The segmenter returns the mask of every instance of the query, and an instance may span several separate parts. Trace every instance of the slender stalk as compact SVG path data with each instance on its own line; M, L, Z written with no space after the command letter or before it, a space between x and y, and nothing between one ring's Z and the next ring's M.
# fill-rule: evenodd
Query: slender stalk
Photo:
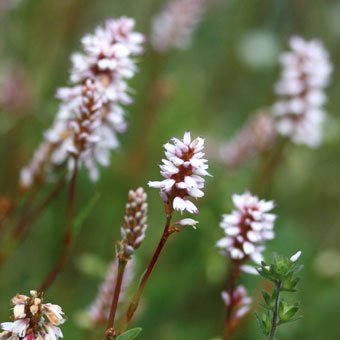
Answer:
M268 339L271 340L275 340L275 335L278 324L278 314L279 304L280 292L282 283L281 281L277 281L274 288L275 290L275 295L276 295L275 299L275 303L274 307L273 316L270 334Z
M65 265L71 253L73 242L73 235L72 228L74 212L75 204L76 185L77 181L78 167L78 161L76 157L69 189L68 198L67 212L67 216L65 226L64 238L63 243L63 249L62 253L50 272L46 277L40 286L38 291L45 292L49 288Z
M40 216L59 193L63 187L65 180L65 175L63 174L52 190L42 201L38 206L29 213L24 216L20 219L12 232L10 237L0 254L0 265L4 263L15 248L15 247L24 237L27 233L29 229L33 224Z
M233 267L231 273L230 272L229 284L228 295L229 293L230 302L227 308L226 313L224 331L223 339L226 340L231 339L231 336L235 328L233 317L234 303L234 293L236 286L236 282L240 274L240 264L236 263L233 263Z
M117 309L119 298L120 293L123 279L125 270L127 264L127 260L123 259L119 259L118 265L118 269L117 280L116 278L114 293L112 301L111 308L105 335L108 340L116 335L116 330L114 326L115 317Z
M27 217L22 219L15 228L12 234L12 238L14 239L18 239L22 237L27 231L27 230L32 223L38 218L45 209L53 200L58 194L62 188L64 184L65 180L65 175L63 174L52 190L43 200Z
M264 193L268 187L269 187L274 176L283 158L284 152L287 145L287 139L282 138L277 141L276 145L270 153L266 153L263 155L263 159L260 165L259 172L255 180L254 187L254 191L260 193Z
M14 206L10 198L5 196L4 197L0 197L0 233L1 233L4 226L8 220L10 216L13 212L14 208Z
M132 300L129 306L126 316L125 324L122 330L126 329L134 314L138 306L141 297L145 287L151 274L154 267L165 244L168 238L171 234L170 227L172 216L172 211L167 205L166 209L168 210L166 216L166 221L163 233L161 238L151 260L148 266L146 271L143 276L137 291Z

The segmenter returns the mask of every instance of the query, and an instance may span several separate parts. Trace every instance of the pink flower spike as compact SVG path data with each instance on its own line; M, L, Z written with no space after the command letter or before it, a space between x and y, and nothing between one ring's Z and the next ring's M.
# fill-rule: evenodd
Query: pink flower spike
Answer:
M220 225L226 235L217 243L217 247L221 250L221 253L228 256L234 261L240 260L244 261L250 259L258 263L262 261L262 253L264 249L264 243L274 237L274 233L273 229L276 215L268 213L275 205L273 201L265 201L247 192L241 195L235 194L231 197L236 208L231 214L223 215ZM248 267L248 271L255 272Z

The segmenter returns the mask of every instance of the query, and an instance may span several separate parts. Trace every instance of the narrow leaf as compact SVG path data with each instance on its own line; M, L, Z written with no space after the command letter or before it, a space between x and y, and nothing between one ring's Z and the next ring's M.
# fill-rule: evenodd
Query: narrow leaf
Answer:
M142 328L135 328L128 330L122 334L117 337L117 340L131 340L137 338L137 337L142 330Z

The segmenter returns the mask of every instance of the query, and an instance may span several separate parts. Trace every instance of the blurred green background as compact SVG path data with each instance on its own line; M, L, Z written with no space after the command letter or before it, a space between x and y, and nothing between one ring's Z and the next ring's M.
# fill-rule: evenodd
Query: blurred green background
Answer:
M325 127L325 142L315 151L303 146L290 145L265 198L275 199L277 206L276 239L268 244L267 256L276 251L289 255L300 249L305 267L299 293L304 319L279 330L278 339L340 340L340 323L336 321L340 311L340 199L340 121L338 110L340 103L340 1L312 0L212 0L195 34L190 48L184 51L175 51L162 60L162 80L167 97L152 120L145 124L148 111L146 104L154 67L154 57L147 46L145 54L139 58L139 74L129 83L134 92L134 104L126 108L129 125L127 133L121 136L121 149L112 155L112 167L101 170L101 180L95 184L90 182L85 171L81 173L77 193L77 211L81 211L96 193L100 193L100 198L84 225L77 240L71 261L48 292L45 301L60 304L68 317L68 321L62 328L66 339L91 339L90 333L79 326L79 311L84 310L95 298L101 278L87 267L83 254L92 254L100 264L113 260L115 243L118 239L128 190L160 178L158 166L162 157L162 145L173 136L181 137L188 128L193 134L224 141L233 136L255 110L274 103L273 86L279 75L277 60L278 53L286 48L290 35L298 34L306 38L320 38L328 49L335 68L329 90L328 121ZM13 95L21 102L3 105L0 112L0 194L15 197L20 168L29 161L45 130L51 123L58 107L54 94L57 88L67 83L71 53L80 49L80 38L107 18L125 15L136 18L137 30L149 36L151 19L161 8L162 0L22 0L10 10L0 5L0 84L14 73L19 73L20 81ZM170 239L145 292L143 307L133 324L144 328L139 339L186 340L212 339L222 333L224 312L220 294L224 286L229 262L216 252L214 244L223 235L219 225L221 214L231 211L231 193L240 193L251 186L259 161L254 159L236 172L227 172L221 164L210 162L212 177L206 181L206 196L198 203L200 210L198 230L188 229ZM0 321L8 321L10 298L18 292L26 294L40 283L58 255L62 238L67 193L66 188L36 223L23 243L0 270ZM162 233L164 222L163 208L157 190L147 189L149 197L149 227L146 240L137 253L137 277L142 273ZM263 339L251 312L235 335L235 339ZM242 280L252 295L258 296L261 278L245 276Z

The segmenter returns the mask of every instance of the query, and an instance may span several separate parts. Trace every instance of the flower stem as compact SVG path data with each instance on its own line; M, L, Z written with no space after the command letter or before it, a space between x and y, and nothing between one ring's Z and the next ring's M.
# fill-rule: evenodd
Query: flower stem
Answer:
M61 177L52 190L43 200L32 212L32 213L27 216L26 219L20 221L14 230L12 234L12 238L14 239L18 239L22 237L26 232L28 228L41 214L45 209L53 200L55 198L62 188L64 184L65 180L65 175L62 175Z
M78 161L76 157L69 189L68 198L67 212L67 216L65 226L64 238L63 243L63 249L62 253L50 272L46 277L40 286L38 291L45 292L49 288L65 265L70 255L73 242L73 235L72 228L74 212L75 204L76 185L77 181L78 167Z
M134 314L138 306L140 298L148 281L148 280L160 254L168 238L171 234L170 227L172 216L172 209L169 209L169 205L166 205L166 211L167 209L166 217L166 221L163 233L161 238L151 260L148 266L146 271L143 276L138 289L131 302L128 309L126 316L125 324L123 328L126 329Z
M234 302L234 293L236 286L236 282L240 274L240 265L237 263L233 262L233 267L231 273L230 272L229 284L228 295L229 293L230 302L228 306L226 311L225 324L223 339L226 340L231 339L231 336L236 326L233 318Z
M271 184L273 178L280 164L283 159L285 149L287 145L288 140L284 138L280 138L277 142L273 149L270 153L264 153L262 161L260 165L258 174L255 180L254 187L254 191L260 193L265 194L268 188Z
M282 283L283 282L279 281L275 283L274 291L276 296L275 297L275 303L273 312L273 316L272 320L271 329L268 340L273 340L275 339L275 335L278 324L278 314L279 304L280 292Z
M42 201L37 207L25 216L20 219L11 234L9 239L5 245L3 250L0 254L0 265L4 263L15 248L16 245L24 238L28 231L30 227L36 221L46 208L53 200L59 193L63 187L65 180L65 175L63 174L51 191Z
M106 331L105 335L108 340L116 335L116 331L114 325L115 317L118 304L119 298L120 293L123 279L125 270L127 264L127 260L125 259L119 259L118 265L117 278L115 284L114 294L113 296L110 313L109 317Z

